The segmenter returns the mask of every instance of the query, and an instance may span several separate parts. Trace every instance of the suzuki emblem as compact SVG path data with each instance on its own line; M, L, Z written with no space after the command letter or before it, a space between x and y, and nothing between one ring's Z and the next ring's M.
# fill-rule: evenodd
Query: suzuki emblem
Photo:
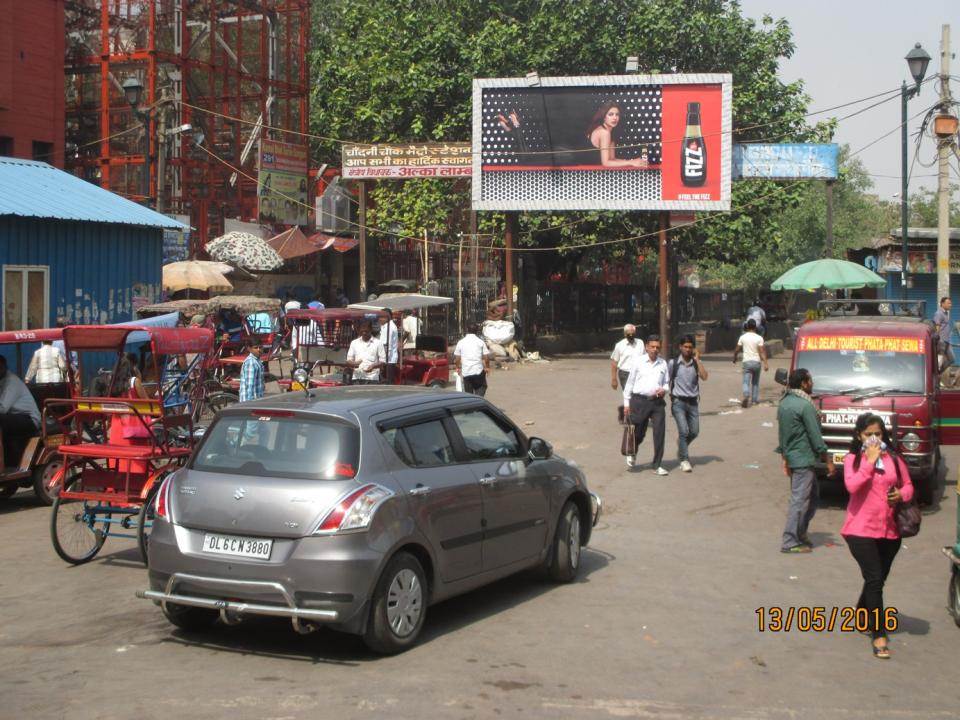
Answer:
M240 500L244 498L246 492L244 488L240 487L235 492L233 496L235 500Z

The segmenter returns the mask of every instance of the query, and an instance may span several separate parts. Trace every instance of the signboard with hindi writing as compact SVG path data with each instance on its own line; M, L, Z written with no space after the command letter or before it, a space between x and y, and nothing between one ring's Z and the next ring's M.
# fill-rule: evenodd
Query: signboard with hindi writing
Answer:
M260 144L258 188L259 206L259 222L266 224L308 225L309 206L307 202L307 175L308 151L306 145L296 145L261 138Z
M346 179L385 179L470 177L472 158L470 143L424 143L420 144L343 144L342 149L342 176Z
M753 143L749 144L735 144L733 150L733 178L797 179L805 178L835 180L838 176L838 167L839 145L833 144L793 143L779 144Z

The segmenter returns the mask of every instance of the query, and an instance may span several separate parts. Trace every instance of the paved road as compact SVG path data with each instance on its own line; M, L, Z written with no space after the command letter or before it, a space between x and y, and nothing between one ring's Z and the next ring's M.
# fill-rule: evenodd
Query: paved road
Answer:
M883 664L870 655L867 638L858 634L759 633L755 611L758 606L845 606L857 600L859 572L841 540L842 500L829 498L813 522L814 554L784 557L778 551L787 494L786 480L778 474L773 405L741 411L727 402L738 395L738 380L727 357L709 357L702 436L694 445L695 473L656 477L648 472L627 472L618 453L617 396L608 386L608 361L595 355L496 372L488 395L531 433L551 440L559 453L580 463L605 500L605 513L577 583L555 587L533 575L522 575L431 608L422 644L402 656L384 659L367 653L357 639L328 632L299 637L283 621L261 620L192 637L171 629L153 605L132 596L146 581L132 541L110 540L99 559L83 567L69 568L54 555L48 536L49 512L21 493L0 512L0 667L0 718L311 718L350 717L443 718L540 717L563 718L956 718L958 710L956 667L960 631L945 612L948 566L938 549L954 537L955 496L951 486L940 511L927 515L921 535L905 542L888 584L887 601L901 610L901 630L892 639L893 660ZM960 451L945 452L950 478L955 478ZM777 393L770 374L763 377L765 400ZM668 458L673 458L674 431L668 422Z

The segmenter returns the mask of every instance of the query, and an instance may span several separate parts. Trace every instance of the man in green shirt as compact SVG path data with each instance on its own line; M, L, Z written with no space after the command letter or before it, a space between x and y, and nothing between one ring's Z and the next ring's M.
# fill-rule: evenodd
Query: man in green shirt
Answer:
M781 401L778 410L778 426L779 444L776 451L782 455L782 468L785 475L791 479L791 495L781 547L782 553L810 553L813 547L807 536L809 524L815 513L818 500L818 490L814 467L819 458L826 462L828 474L832 474L834 470L833 462L823 438L817 411L810 396L813 388L813 380L809 370L799 368L790 373L788 384L789 389Z

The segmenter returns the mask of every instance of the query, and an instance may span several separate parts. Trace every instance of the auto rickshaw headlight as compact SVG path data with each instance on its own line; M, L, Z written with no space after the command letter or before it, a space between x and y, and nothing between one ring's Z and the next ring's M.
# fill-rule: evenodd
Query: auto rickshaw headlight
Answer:
M298 383L302 386L306 386L309 379L309 375L306 369L299 367L292 373L293 380Z
M901 440L901 444L904 450L911 452L917 451L920 445L920 437L914 433L906 433Z

